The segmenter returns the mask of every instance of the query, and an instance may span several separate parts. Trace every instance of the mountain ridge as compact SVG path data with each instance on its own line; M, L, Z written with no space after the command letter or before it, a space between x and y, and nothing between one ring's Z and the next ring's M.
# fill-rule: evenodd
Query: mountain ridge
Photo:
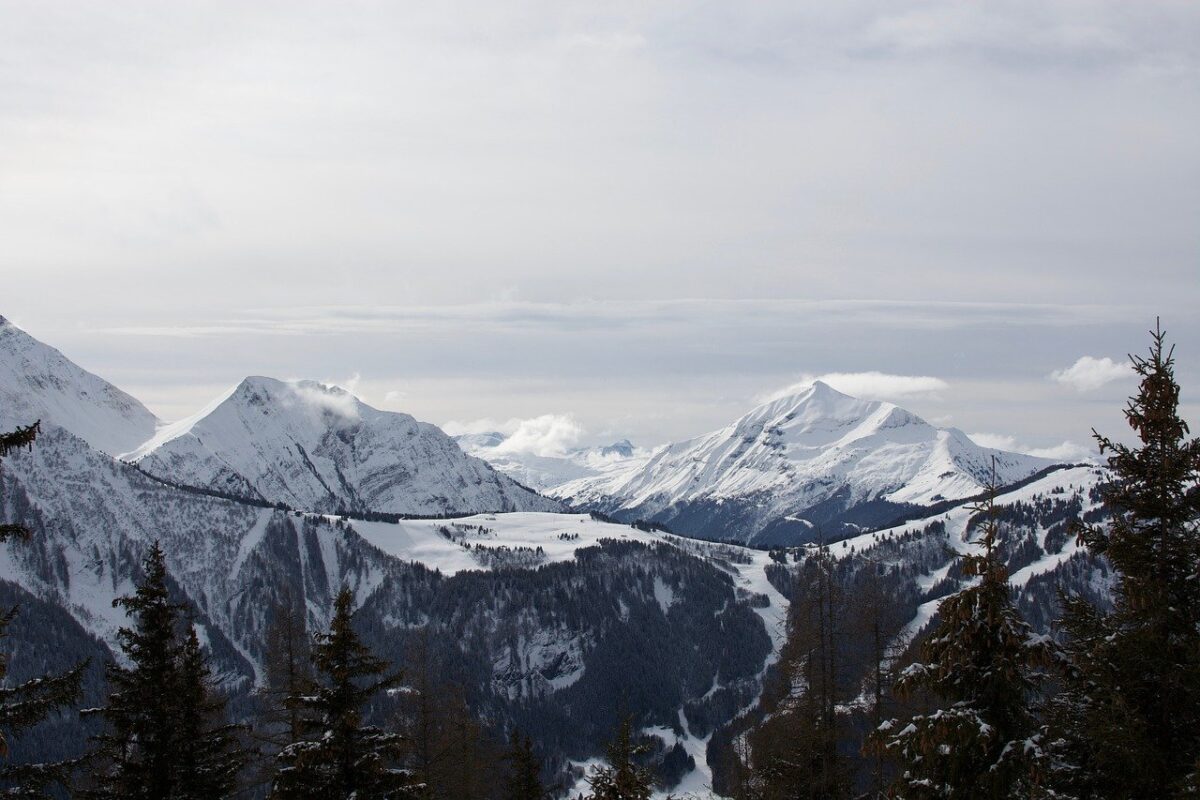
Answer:
M562 502L543 497L465 453L436 426L416 420L412 415L373 408L343 388L309 380L286 381L251 375L192 416L160 430L154 437L124 456L149 474L181 483L313 511L338 512L343 510L400 514L436 514L516 510L563 511Z
M110 383L77 365L55 348L40 341L0 315L0 425L6 429L40 420L68 428L97 449L114 456L131 448L155 433L162 422L137 399Z
M956 428L940 429L893 403L853 398L818 380L804 389L767 400L719 430L657 448L641 466L604 476L586 478L558 486L550 492L581 507L592 508L622 519L639 518L684 526L704 537L787 544L807 539L817 527L836 539L885 522L910 508L972 496L989 483L994 463L997 484L1008 485L1056 463L1051 460L981 447Z

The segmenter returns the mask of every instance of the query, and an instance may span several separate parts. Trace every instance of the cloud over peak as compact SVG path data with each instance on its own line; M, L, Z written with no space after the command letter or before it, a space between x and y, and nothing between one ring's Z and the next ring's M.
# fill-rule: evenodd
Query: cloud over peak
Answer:
M756 400L766 402L794 393L818 381L824 382L838 391L861 399L899 401L914 397L934 395L949 388L949 383L937 377L890 374L877 371L859 372L831 372L818 375L807 373L794 383L782 389L759 396Z
M523 453L546 457L563 456L570 450L578 446L585 433L584 429L571 414L544 414L531 418L513 418L503 422L487 418L466 422L451 421L444 424L442 429L451 435L498 432L506 436L505 440L493 449L496 454Z

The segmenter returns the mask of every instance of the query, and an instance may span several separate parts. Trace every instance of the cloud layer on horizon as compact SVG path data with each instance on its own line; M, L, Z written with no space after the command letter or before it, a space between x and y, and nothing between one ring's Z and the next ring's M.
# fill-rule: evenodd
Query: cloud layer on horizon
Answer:
M580 444L585 434L584 428L569 414L558 414L548 413L525 419L513 418L505 421L483 418L466 422L448 421L441 426L451 436L475 433L502 433L506 438L492 450L497 454L525 453L547 457L562 456Z

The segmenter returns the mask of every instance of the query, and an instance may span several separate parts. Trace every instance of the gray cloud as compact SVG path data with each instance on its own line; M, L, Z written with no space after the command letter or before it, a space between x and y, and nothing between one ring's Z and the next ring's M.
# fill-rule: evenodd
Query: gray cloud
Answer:
M1082 353L1137 350L1154 315L1161 314L1181 344L1180 378L1194 376L1200 242L1200 5L1174 2L1017 2L971 6L944 0L905 7L887 2L721 4L501 3L44 3L8 5L0 31L0 267L6 291L2 313L143 396L167 416L179 416L246 373L328 377L360 373L367 398L436 421L573 413L589 434L630 433L645 441L714 428L757 396L802 374L867 373L938 376L951 388L913 410L1044 447L1087 437L1085 424L1120 423L1118 384L1082 396L1044 378Z

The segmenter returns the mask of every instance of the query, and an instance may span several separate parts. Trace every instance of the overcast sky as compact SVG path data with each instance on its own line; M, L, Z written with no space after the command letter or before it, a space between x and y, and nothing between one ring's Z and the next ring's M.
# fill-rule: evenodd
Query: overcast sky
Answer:
M1121 365L1159 314L1179 346L1179 374L1194 423L1200 386L1200 10L1197 2L726 2L235 3L7 2L0 3L0 313L139 397L166 420L186 415L247 374L318 378L348 385L368 402L461 430L497 427L542 430L553 445L628 437L647 445L715 429L783 386L824 375L843 390L895 400L932 420L1023 450L1086 446L1091 425L1117 433L1121 401L1134 387Z

